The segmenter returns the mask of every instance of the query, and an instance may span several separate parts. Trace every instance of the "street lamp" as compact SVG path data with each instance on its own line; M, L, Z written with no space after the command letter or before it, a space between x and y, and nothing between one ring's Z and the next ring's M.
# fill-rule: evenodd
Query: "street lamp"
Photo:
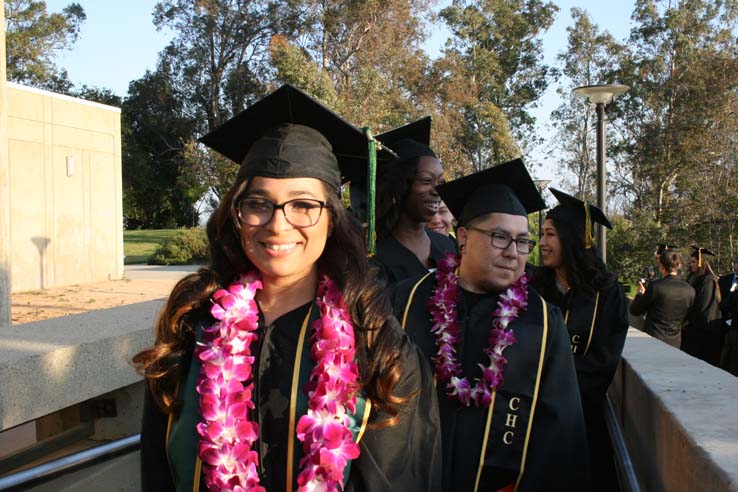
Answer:
M574 93L580 96L586 97L590 103L596 105L597 121L597 137L596 141L597 149L597 180L596 205L606 213L606 181L605 158L605 106L610 103L613 99L629 90L628 86L617 84L606 84L604 85L595 85L578 87L574 89ZM597 245L601 259L606 263L606 230L604 226L597 224Z
M539 194L542 194L551 181L552 180L533 180L536 187L537 187ZM539 210L538 213L538 239L539 245L542 234L543 221L542 210ZM542 265L542 258L539 250L539 265Z

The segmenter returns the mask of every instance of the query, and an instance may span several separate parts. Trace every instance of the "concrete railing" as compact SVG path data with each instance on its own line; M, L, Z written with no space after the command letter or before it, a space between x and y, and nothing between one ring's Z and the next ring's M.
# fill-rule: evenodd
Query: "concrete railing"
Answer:
M631 327L628 335L621 364L610 388L610 395L643 491L656 492L688 491L693 492L703 491L738 492L738 378L678 350Z
M150 301L114 308L8 327L0 332L0 431L7 429L81 402L133 384L142 379L131 366L130 360L134 354L153 343L153 328L156 317L162 305L162 301Z

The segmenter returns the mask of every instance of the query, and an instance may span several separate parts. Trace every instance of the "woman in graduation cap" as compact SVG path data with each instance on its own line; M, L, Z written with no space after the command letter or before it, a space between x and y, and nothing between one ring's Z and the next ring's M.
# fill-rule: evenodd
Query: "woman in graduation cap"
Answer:
M691 245L692 251L690 257L690 272L688 280L695 290L695 299L688 316L688 322L682 337L682 349L689 354L720 368L720 357L722 349L724 333L720 308L721 296L717 278L706 256L714 256L713 252L706 248Z
M619 362L628 327L627 304L623 288L618 284L616 275L608 269L598 256L592 242L592 230L594 222L610 228L611 224L600 209L553 188L552 192L560 203L546 214L540 241L540 250L543 267L536 270L533 283L545 299L561 309L569 335L575 364L589 440L595 491L619 490L608 433L603 414L606 392Z
M178 282L157 322L157 345L136 355L134 362L145 374L147 385L141 445L143 491L339 491L434 490L440 480L438 417L431 373L419 354L399 327L367 261L360 225L342 208L339 193L344 166L368 145L362 133L292 86L284 86L203 138L202 142L241 164L233 186L222 198L207 227L210 254L208 266Z
M448 252L456 252L456 246L453 240L446 235L426 229L426 225L433 220L441 204L441 199L435 187L444 181L444 172L440 161L429 146L431 118L427 117L420 120L377 136L378 140L398 154L399 158L381 169L378 177L377 210L377 232L378 240L375 260L381 267L389 285L436 267L439 260Z

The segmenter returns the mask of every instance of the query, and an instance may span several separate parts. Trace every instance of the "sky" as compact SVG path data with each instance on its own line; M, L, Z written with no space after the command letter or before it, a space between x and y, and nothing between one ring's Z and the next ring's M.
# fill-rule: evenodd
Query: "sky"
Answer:
M56 60L57 65L66 69L71 80L79 87L83 84L110 89L117 94L123 96L127 94L129 82L140 78L146 71L155 69L158 54L166 45L171 38L171 32L157 32L152 22L152 12L156 2L152 0L133 0L119 1L97 0L76 0L85 10L87 19L82 26L79 38L72 50L61 53ZM634 0L619 0L607 2L600 0L553 0L560 8L555 23L543 37L544 62L552 65L556 63L556 55L566 47L567 37L566 28L572 24L570 13L571 7L580 7L587 11L594 22L621 41L628 37ZM532 112L537 120L537 133L547 139L551 139L550 114L558 105L557 85L552 85ZM545 156L542 148L531 153L530 159L535 177L553 180L552 186L560 185L555 167ZM425 49L431 57L437 56L448 35L445 29L439 28L432 32ZM71 2L67 0L47 0L47 8L51 13L60 11ZM451 1L441 0L434 10L438 10Z

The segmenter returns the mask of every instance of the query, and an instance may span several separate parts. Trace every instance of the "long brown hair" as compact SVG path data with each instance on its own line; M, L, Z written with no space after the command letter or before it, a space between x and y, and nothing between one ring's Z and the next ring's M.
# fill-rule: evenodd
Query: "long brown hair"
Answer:
M178 382L183 379L192 357L195 338L194 324L209 319L210 296L217 290L231 284L239 275L255 269L242 248L236 206L249 182L243 178L235 184L222 199L219 206L208 221L209 266L185 277L177 283L156 323L156 345L137 354L133 359L135 367L144 374L152 394L159 407L166 413L177 412L181 404L177 399L176 390ZM385 425L391 425L397 421L396 405L409 399L391 394L401 377L401 351L404 341L386 329L392 311L386 294L376 281L376 268L370 265L365 256L362 226L342 207L337 192L325 184L328 206L332 218L333 230L318 261L319 271L328 275L341 289L355 329L357 362L362 386L374 406L388 415Z

